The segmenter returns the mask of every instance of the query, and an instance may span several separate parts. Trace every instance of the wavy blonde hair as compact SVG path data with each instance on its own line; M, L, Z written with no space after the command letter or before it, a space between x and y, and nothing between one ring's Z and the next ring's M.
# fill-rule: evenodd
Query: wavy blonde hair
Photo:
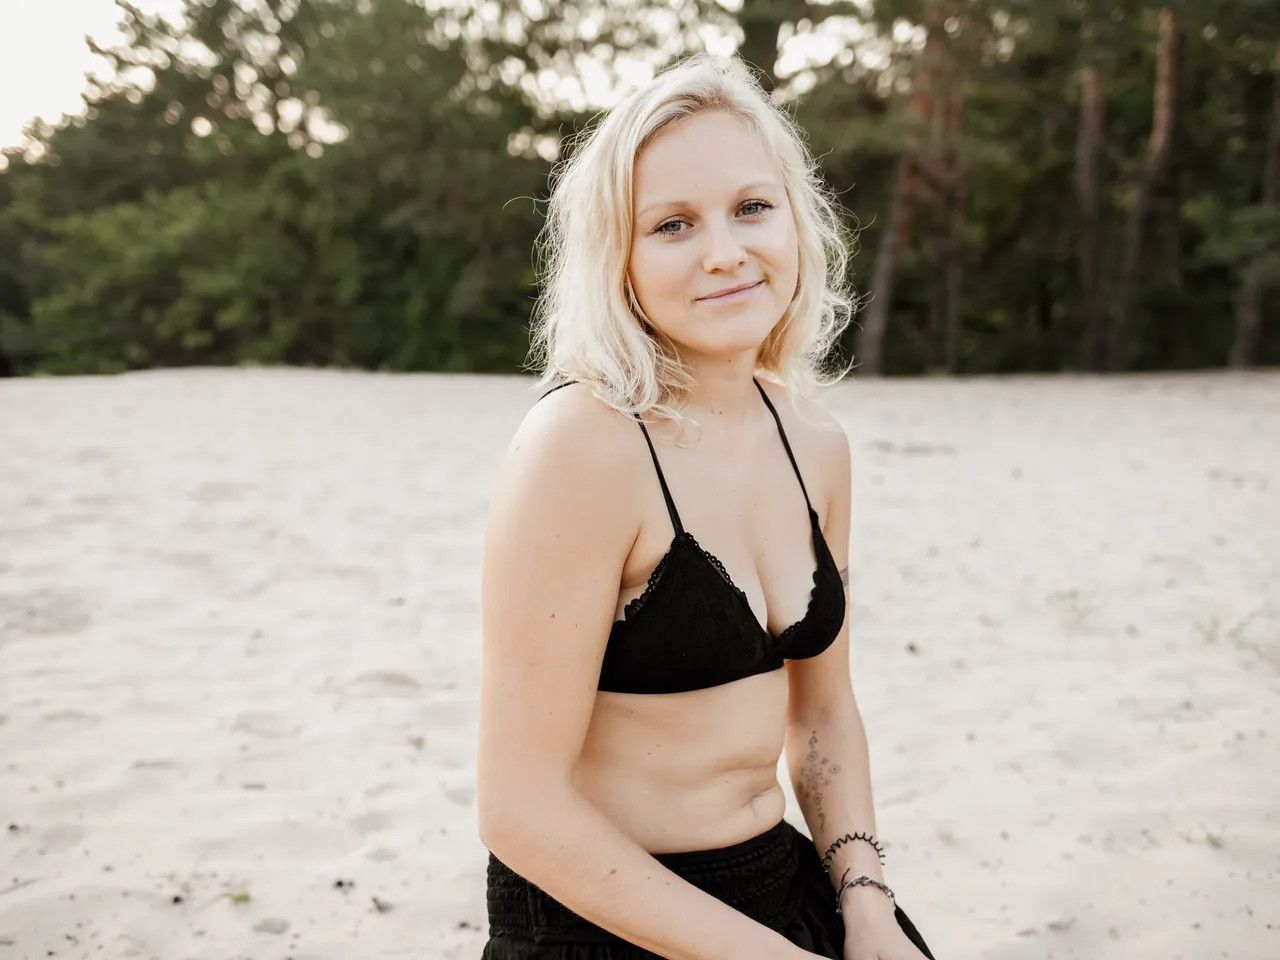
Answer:
M632 240L634 163L644 147L668 128L702 111L725 111L747 122L778 163L797 229L799 262L797 294L757 351L756 369L786 385L792 398L841 379L848 367L834 368L828 360L835 342L851 318L854 305L845 284L849 250L835 202L792 117L772 102L742 60L699 54L679 62L599 117L570 144L575 150L553 170L547 217L537 241L538 268L543 287L534 311L530 357L542 388L568 380L587 381L601 400L622 413L683 421L680 409L696 384L680 361L673 344L648 322L632 290L627 273Z

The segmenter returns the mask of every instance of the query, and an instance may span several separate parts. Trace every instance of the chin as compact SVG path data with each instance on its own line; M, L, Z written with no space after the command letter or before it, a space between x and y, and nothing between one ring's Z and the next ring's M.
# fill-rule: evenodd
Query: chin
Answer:
M715 355L734 355L746 352L756 352L774 328L777 322L742 322L740 317L739 322L732 324L721 321L724 326L721 330L707 329L713 325L703 323L700 332L704 335L685 341L689 347L703 353Z

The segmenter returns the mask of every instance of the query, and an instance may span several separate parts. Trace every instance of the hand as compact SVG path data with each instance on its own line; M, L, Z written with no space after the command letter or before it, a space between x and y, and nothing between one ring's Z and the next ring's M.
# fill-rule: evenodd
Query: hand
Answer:
M897 921L893 903L878 890L864 887L847 889L843 901L843 914L845 925L843 960L928 960L925 956L908 938Z

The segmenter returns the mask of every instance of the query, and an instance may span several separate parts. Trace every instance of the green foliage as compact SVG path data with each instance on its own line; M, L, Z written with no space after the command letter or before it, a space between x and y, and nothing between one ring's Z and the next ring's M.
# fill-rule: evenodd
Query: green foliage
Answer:
M173 23L118 2L127 43L100 53L120 74L88 90L84 114L56 127L37 126L0 175L0 374L109 372L181 364L281 363L400 370L511 371L522 366L535 287L532 252L551 163L563 138L584 124L592 111L573 84L587 65L619 88L624 59L657 65L703 44L708 23L741 36L766 60L772 41L859 14L856 4L745 3L735 11L715 0L535 3L470 0L449 5L390 0L186 0L183 17ZM1095 0L877 0L829 63L778 81L861 238L851 280L867 293L901 153L909 140L961 184L958 370L1057 370L1075 365L1082 334L1077 254L1082 223L1073 187L1081 66L1098 66L1106 97L1102 166L1104 265L1118 262L1130 187L1152 126L1153 3ZM1135 368L1219 365L1230 348L1233 300L1244 285L1269 290L1260 359L1280 363L1280 213L1260 199L1280 37L1280 7L1262 0L1226 5L1184 0L1173 4L1182 25L1178 114L1170 160L1152 196L1132 337ZM937 220L945 193L925 166L894 290L886 350L888 372L922 372L929 366ZM944 142L912 109L923 49L919 33L893 32L902 22L931 25L941 39L938 89L964 89L963 122Z

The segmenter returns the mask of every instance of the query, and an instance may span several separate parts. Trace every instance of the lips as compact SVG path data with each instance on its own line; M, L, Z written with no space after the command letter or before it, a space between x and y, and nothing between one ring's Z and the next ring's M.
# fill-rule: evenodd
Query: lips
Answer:
M702 300L711 300L747 290L760 284L764 281L762 280L721 290L713 294L698 299Z

